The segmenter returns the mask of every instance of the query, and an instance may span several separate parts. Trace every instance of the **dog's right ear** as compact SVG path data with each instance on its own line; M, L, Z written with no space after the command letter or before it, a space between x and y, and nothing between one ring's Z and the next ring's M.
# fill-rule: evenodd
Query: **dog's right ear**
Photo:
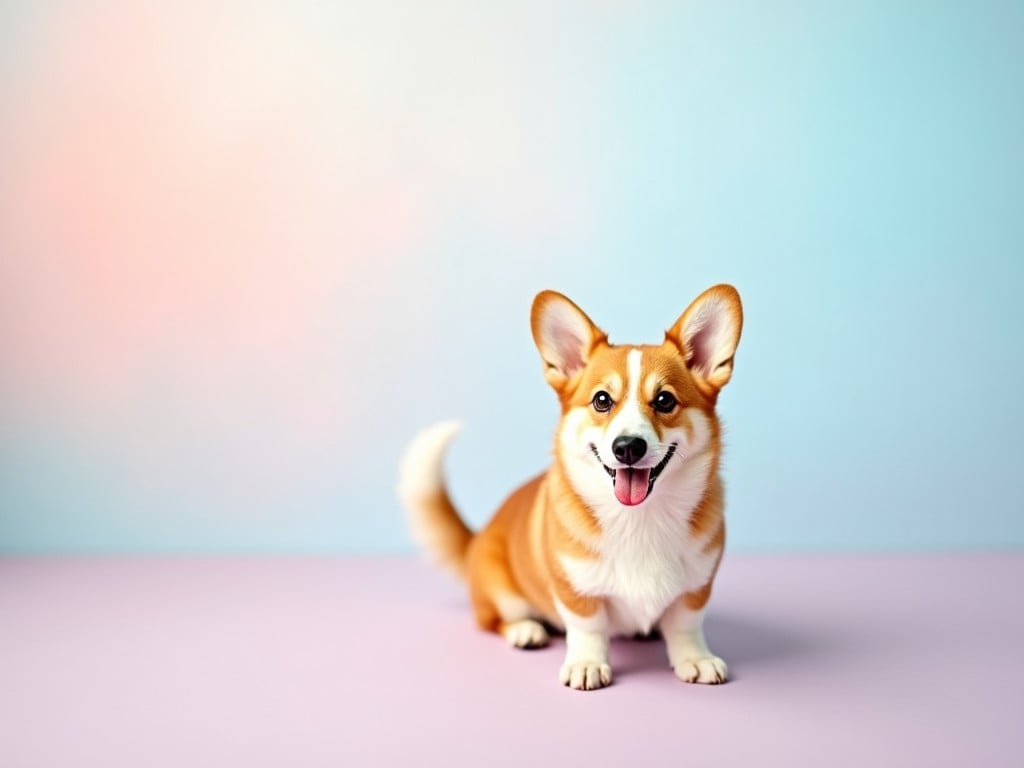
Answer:
M572 378L584 368L593 349L600 341L606 341L607 337L576 304L560 293L548 290L538 294L534 300L531 313L531 326L534 339L545 366L545 377L550 385L557 390L561 391Z

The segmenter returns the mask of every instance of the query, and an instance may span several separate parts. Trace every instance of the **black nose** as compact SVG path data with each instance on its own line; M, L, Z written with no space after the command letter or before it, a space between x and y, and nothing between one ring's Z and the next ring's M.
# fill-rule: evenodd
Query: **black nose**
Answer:
M647 449L647 445L645 440L639 437L629 436L619 436L613 440L612 449L614 456L620 461L628 465L633 465L645 455Z

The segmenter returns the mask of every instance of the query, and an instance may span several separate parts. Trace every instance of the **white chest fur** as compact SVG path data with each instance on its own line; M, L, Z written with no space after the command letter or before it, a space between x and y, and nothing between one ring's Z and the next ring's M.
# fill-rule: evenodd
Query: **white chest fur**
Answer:
M561 563L570 581L580 594L605 597L612 634L632 634L649 631L674 599L685 592L700 588L709 580L717 558L717 553L704 553L705 540L692 538L689 529L689 517L706 489L708 462L699 458L690 461L671 488L656 489L647 502L635 508L626 508L610 503L607 509L595 509L603 527L596 559L563 557Z

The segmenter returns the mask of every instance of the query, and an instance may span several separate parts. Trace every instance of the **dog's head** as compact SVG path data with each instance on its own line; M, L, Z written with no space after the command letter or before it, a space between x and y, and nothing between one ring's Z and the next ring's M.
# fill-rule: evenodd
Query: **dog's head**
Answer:
M666 333L662 345L614 345L580 308L563 295L549 290L538 294L533 303L531 321L534 339L545 365L545 376L560 398L563 413L557 436L557 454L575 490L592 506L607 507L613 499L623 506L636 506L660 495L681 492L673 486L688 482L685 467L696 461L716 461L719 428L714 409L719 391L729 381L742 325L742 308L738 292L730 285L717 285L700 294Z

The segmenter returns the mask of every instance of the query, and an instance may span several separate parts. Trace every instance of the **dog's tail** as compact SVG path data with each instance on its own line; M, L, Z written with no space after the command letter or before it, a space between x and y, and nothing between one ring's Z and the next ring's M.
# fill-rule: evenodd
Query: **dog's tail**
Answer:
M460 576L464 576L466 552L473 534L460 517L449 496L444 482L443 461L447 449L462 426L457 422L445 421L434 425L420 432L408 446L400 463L398 493L400 499L407 510L412 534L434 559Z

